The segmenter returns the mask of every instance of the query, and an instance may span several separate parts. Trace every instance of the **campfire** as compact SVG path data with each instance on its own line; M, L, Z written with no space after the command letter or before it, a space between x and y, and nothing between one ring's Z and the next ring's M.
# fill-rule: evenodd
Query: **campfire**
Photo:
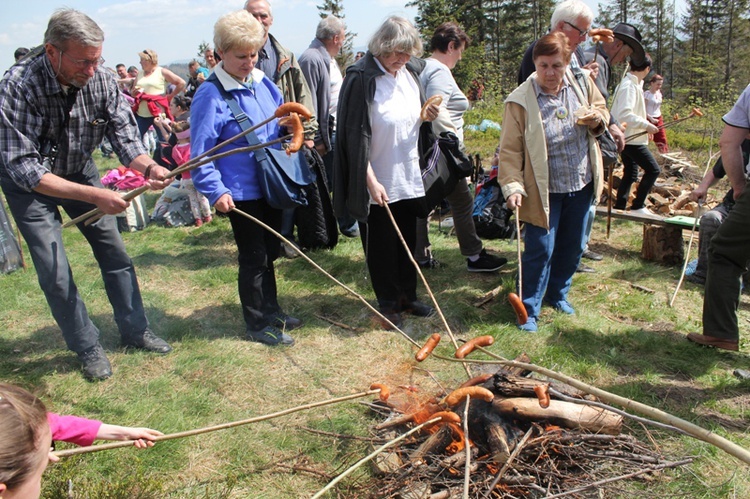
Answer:
M437 418L442 418L377 457L374 463L379 478L375 497L412 498L487 497L559 497L603 490L615 482L690 463L692 459L668 460L653 448L622 432L623 418L619 411L600 403L593 397L561 383L532 378L529 371L505 367L496 372L483 374L468 381L449 394L429 395L412 386L400 386L391 393L381 389L381 398L369 406L386 419L373 428L380 439L390 440L408 429ZM523 355L518 361L529 362Z

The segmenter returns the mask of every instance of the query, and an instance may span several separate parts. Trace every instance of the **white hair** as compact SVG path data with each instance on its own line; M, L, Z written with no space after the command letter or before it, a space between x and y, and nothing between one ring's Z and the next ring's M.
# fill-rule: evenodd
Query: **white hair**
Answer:
M557 6L553 12L550 25L553 30L561 22L575 23L580 18L584 18L589 24L593 22L594 16L593 12L589 6L579 0L566 0Z

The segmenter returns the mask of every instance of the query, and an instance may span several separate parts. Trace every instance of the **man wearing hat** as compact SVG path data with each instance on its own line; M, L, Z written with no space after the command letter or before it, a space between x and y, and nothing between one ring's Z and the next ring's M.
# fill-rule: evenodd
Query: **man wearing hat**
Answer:
M641 35L637 28L627 23L618 23L613 29L614 41L598 43L586 51L586 62L598 62L599 72L595 79L595 84L606 100L609 96L608 88L611 71L611 66L622 63L629 57L637 66L641 65L645 55L645 51L641 43L642 39Z

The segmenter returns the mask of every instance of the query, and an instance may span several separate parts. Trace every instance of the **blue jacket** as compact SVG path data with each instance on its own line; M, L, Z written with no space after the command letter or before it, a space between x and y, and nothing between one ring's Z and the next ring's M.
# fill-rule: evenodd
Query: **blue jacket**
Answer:
M235 201L257 200L263 197L258 184L258 166L253 153L234 154L202 166L194 170L191 175L196 189L208 198L213 206L222 195L229 193ZM241 132L241 128L231 112L215 84L208 81L196 91L191 107L191 157L195 158L211 148ZM283 102L282 96L277 86L259 70L254 70L251 76L254 82L252 91L229 76L220 64L213 70L219 83L237 100L241 108L247 115L251 124L256 124L270 117ZM274 120L254 131L261 143L272 140L279 136L278 120ZM220 149L217 154L249 145L245 136Z

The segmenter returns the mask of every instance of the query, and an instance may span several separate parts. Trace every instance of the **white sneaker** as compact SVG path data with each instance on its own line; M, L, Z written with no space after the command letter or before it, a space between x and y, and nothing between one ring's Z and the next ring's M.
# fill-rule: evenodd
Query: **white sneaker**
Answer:
M644 207L643 207L639 209L631 209L630 212L632 214L637 215L654 216L654 214L646 208Z

